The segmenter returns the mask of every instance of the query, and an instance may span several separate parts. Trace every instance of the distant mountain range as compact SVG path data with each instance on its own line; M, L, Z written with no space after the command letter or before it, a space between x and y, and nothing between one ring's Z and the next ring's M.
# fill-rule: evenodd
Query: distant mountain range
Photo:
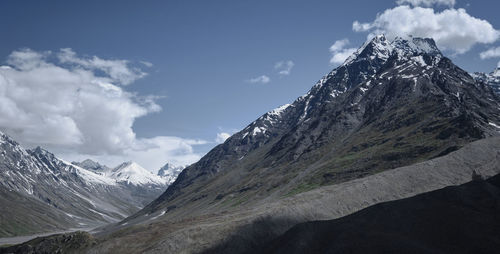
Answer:
M476 73L471 74L477 81L486 83L487 84L491 86L497 94L500 94L500 67L497 67L495 70L488 74L486 73L474 72Z
M168 177L157 176L133 162L126 162L112 169L91 160L69 163L57 158L51 153L39 147L31 150L25 149L7 135L0 133L0 190L4 194L0 200L0 211L2 218L0 228L0 236L7 236L59 230L77 227L92 227L120 220L137 211L161 194L175 176L175 172L170 172ZM14 200L25 200L18 203Z

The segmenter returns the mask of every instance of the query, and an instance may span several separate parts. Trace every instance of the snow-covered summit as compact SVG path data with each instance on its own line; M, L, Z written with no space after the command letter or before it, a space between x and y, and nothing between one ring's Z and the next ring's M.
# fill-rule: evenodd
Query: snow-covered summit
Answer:
M372 60L376 59L387 60L389 57L393 49L393 46L389 40L383 35L377 35L371 40L366 41L359 49L346 59L342 66L345 66L351 64L356 61L367 58Z
M376 36L372 39L364 43L357 51L347 58L343 65L344 66L349 65L355 62L369 59L370 61L386 62L391 56L396 55L400 58L404 58L407 59L416 55L426 54L432 56L437 56L438 60L443 55L436 45L434 40L431 38L407 37L406 38L398 37L391 41L387 39L385 35L381 34Z
M165 179L167 184L168 185L169 185L175 181L177 177L182 171L185 167L186 166L176 166L172 164L167 163L158 171L157 175Z
M434 40L431 38L427 38L411 37L407 38L397 37L391 42L391 44L396 52L406 54L411 53L418 54L441 55L441 52L436 45Z
M416 67L427 67L436 65L443 57L440 51L437 47L433 39L429 38L408 37L404 38L400 37L396 37L391 42L385 35L381 34L367 41L341 65L333 70L314 85L312 89L306 94L298 98L294 103L284 105L266 113L250 124L237 135L234 137L244 139L243 144L265 142L265 138L269 138L270 134L281 128L281 125L286 125L298 119L300 121L307 121L309 113L312 109L325 102L328 102L344 93L353 87L366 81L372 77L387 63L405 62Z
M141 166L135 162L129 161L130 162L125 162L111 170L108 175L109 177L114 179L118 182L124 182L128 184L137 185L146 185L150 184L155 185L165 185L167 181L163 178L145 169Z

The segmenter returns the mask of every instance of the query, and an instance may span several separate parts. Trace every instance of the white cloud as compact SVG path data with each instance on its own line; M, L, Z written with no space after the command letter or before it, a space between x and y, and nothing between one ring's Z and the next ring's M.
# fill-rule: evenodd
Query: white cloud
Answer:
M92 64L83 60L82 66L74 60L72 66L48 61L53 54L49 52L37 52L27 49L13 52L8 58L6 66L0 66L0 129L24 145L30 147L39 145L64 156L73 155L116 158L122 160L132 159L146 166L155 166L165 163L169 159L182 165L194 162L201 156L193 151L193 146L204 142L174 137L137 138L132 126L137 118L162 110L155 101L159 97L151 96L139 96L128 92L114 83L128 82L139 77L123 79L112 67L101 69L96 67L88 68ZM115 66L106 60L95 57L104 66ZM117 72L130 73L122 69L127 65L122 65ZM113 60L114 63L126 63L122 60ZM73 59L80 59L75 54L71 54ZM67 63L67 59L61 61Z
M280 61L276 63L274 67L278 72L279 75L283 76L290 75L291 73L291 71L294 66L294 62L290 60L286 61Z
M493 58L500 57L500 47L495 47L497 48L491 48L485 51L480 53L480 58L483 59Z
M441 49L449 50L455 53L465 53L476 44L481 43L485 44L492 43L500 38L500 31L496 30L488 21L476 18L469 15L465 9L447 9L440 12L435 12L432 8L412 7L405 5L386 10L382 13L377 15L376 19L370 23L361 23L356 20L353 24L353 30L359 32L371 32L370 37L374 34L384 33L391 39L397 36L406 36L429 37L433 38Z
M247 80L247 82L252 83L260 83L264 84L269 83L271 79L266 75L261 75L261 76Z
M70 48L65 48L60 50L60 51L57 55L61 63L75 64L77 68L82 68L90 70L99 70L105 72L115 82L125 85L129 84L140 78L144 77L146 74L139 69L128 67L128 60L105 60L95 56L91 58L84 58L78 57L74 51Z
M149 68L153 66L153 63L146 61L140 61L140 63L147 67L149 67Z
M354 48L345 48L349 43L349 39L344 39L340 40L337 40L334 44L330 46L329 50L332 54L330 61L331 64L340 64L342 63L351 55L358 49Z
M369 23L361 23L358 21L354 21L352 27L352 29L356 32L363 32L368 31L373 28L373 25Z
M231 134L224 132L220 132L222 133L217 133L216 140L217 143L222 143L231 136Z
M413 6L421 6L430 7L436 5L440 5L449 7L453 7L456 3L456 1L454 0L398 0L395 2L399 5L409 4Z

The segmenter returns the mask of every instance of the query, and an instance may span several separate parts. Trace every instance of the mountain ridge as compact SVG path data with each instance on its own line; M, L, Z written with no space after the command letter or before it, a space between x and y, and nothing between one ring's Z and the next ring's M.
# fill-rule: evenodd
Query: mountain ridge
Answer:
M364 176L378 170L402 166L449 153L474 140L499 134L493 124L499 125L498 98L487 85L477 82L466 72L457 67L437 49L433 39L411 38L411 42L401 38L389 42L382 34L367 42L343 64L332 71L315 84L308 93L300 97L290 105L268 112L212 150L198 162L186 168L162 196L143 210L142 215L161 209L165 204L178 199L173 205L187 204L204 195L192 196L188 199L178 198L204 185L211 186L206 192L212 192L210 198L222 201L232 196L248 196L249 191L261 192L264 185L270 192L278 186L288 185L278 195L291 194L319 186ZM258 169L271 183L265 183L253 177L239 182L238 187L234 186L237 168L244 175L253 169ZM272 172L266 172L267 168L287 172L289 176L274 178ZM234 184L217 183L216 175L226 178ZM285 168L309 168L296 174ZM333 160L328 158L327 154L337 156ZM213 193L228 188L225 193ZM307 166L306 160L314 163ZM257 195L275 195L261 193Z

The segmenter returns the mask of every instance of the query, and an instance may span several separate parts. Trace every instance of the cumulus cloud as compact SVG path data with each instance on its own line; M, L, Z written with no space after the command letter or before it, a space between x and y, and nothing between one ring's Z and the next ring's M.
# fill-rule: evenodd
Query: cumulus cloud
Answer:
M440 12L435 12L432 8L412 7L405 5L386 10L378 15L373 22L366 23L354 22L352 27L355 32L370 32L369 38L376 34L385 33L390 39L399 36L406 36L429 37L433 38L441 49L448 50L459 54L467 52L472 47L476 44L481 43L486 44L494 42L500 38L500 31L496 30L489 22L472 16L467 13L465 9L447 9Z
M403 5L408 4L414 6L421 6L430 7L436 5L436 6L440 5L449 7L453 7L456 3L456 1L454 0L399 0L395 2L399 5Z
M167 158L184 162L192 162L200 157L192 151L192 146L201 142L174 137L137 138L132 128L134 121L138 118L162 109L155 101L160 97L150 96L141 96L128 92L117 84L126 84L144 75L141 71L129 70L125 60L104 60L97 57L90 59L79 58L74 52L66 49L56 54L61 59L58 63L50 61L54 54L49 52L38 52L27 49L11 52L6 65L0 67L0 128L24 145L31 147L39 145L59 154L76 154L94 156L109 156L124 159L137 158L142 165L154 160L158 164L165 163ZM66 65L71 61L71 66Z
M480 53L480 58L483 59L493 58L500 57L500 47L495 47L497 48L491 48L485 51Z
M140 78L144 77L147 74L136 68L130 68L128 60L105 60L100 58L96 56L89 58L78 57L74 51L70 48L65 48L60 50L60 51L57 55L61 63L75 64L77 68L82 68L92 70L97 70L102 71L109 75L114 81L119 83L125 85L129 84Z
M261 76L247 80L247 82L252 83L260 83L265 84L270 82L272 80L266 75L261 75Z
M231 136L231 134L224 132L220 132L222 133L217 133L216 140L217 143L222 143Z
M350 43L348 39L341 39L343 40L338 40L332 45L331 45L329 50L332 54L330 61L331 64L340 64L342 63L351 55L358 49L354 48L346 48L346 46Z
M282 76L286 76L291 74L291 71L294 66L294 62L290 60L286 61L280 61L276 63L274 67L278 72L279 75Z

